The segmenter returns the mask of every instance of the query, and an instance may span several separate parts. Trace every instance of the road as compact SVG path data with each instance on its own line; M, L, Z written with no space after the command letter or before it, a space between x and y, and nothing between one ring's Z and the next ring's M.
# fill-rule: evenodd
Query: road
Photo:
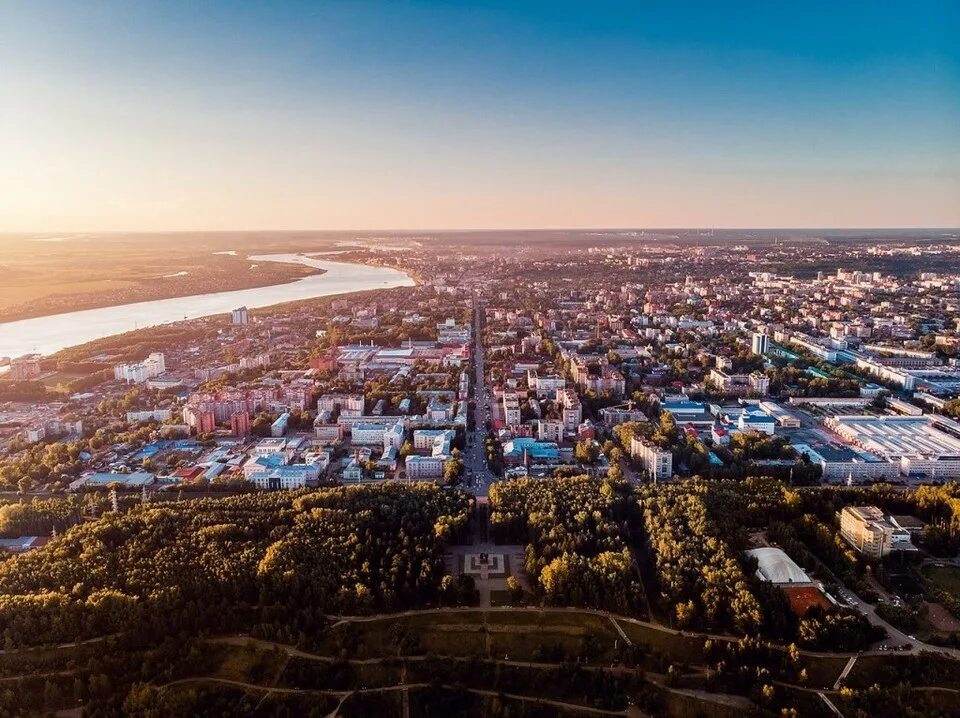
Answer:
M646 482L642 479L640 474L636 471L634 469L630 462L629 458L625 455L620 460L618 464L623 473L625 478L631 485L636 486Z
M878 615L875 607L863 600L848 588L843 588L837 592L840 599L861 612L871 624L878 626L886 630L888 637L879 642L878 646L887 649L895 649L903 653L919 653L923 651L935 652L951 656L956 659L960 659L960 650L952 648L933 645L922 642L898 629Z
M489 486L498 479L488 468L486 460L485 438L486 434L485 425L490 416L492 397L485 375L485 358L480 325L480 308L475 299L474 304L474 324L473 328L474 354L474 371L475 429L468 432L467 444L463 458L465 468L464 487L475 495L481 497L488 496Z

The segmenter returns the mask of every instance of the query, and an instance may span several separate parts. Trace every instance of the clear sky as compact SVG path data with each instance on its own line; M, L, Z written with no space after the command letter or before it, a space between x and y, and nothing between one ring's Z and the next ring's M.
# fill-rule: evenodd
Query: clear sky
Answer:
M960 3L955 1L653 2L377 2L0 0L0 231L585 227L928 227L960 225Z

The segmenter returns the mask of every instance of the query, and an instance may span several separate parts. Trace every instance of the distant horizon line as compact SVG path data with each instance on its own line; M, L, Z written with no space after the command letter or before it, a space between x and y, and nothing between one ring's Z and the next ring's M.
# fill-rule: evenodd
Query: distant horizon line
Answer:
M66 235L168 234L204 233L209 234L285 232L290 233L381 233L404 234L414 233L543 232L616 232L639 231L661 232L672 231L722 232L739 231L766 231L815 232L838 231L960 231L960 224L953 226L853 226L727 226L654 226L506 227L493 228L487 227L442 228L430 227L408 228L311 228L203 229L122 229L98 230L0 230L0 236L61 234Z

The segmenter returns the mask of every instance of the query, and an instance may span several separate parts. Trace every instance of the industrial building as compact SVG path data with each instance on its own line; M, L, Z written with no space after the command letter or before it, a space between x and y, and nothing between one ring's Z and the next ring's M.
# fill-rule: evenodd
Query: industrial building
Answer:
M894 480L901 474L899 465L881 458L866 451L857 449L837 443L818 443L814 445L803 443L793 443L793 447L800 456L806 456L812 464L820 466L822 471L822 480L829 483L857 483Z
M830 417L824 424L852 444L899 466L901 475L922 478L943 480L960 478L960 424L940 416L886 416L857 415Z

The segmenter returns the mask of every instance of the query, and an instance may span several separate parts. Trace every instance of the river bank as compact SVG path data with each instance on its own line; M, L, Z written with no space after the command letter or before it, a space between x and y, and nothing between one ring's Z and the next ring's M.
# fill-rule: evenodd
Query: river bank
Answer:
M196 296L210 292L211 288L216 292L252 289L292 282L317 274L321 274L327 270L290 263L251 263L247 258L214 253L218 256L198 258L195 264L175 263L154 276L128 275L118 268L116 280L78 278L65 284L54 284L59 290L74 288L81 291L63 291L33 298L18 304L0 306L0 324L79 311L174 298Z
M414 285L414 280L401 271L388 268L333 261L297 254L250 255L246 261L261 263L271 262L304 266L316 271L299 280L256 288L196 295L85 310L12 322L0 323L0 356L14 357L29 353L52 354L62 349L131 330L227 312L239 306L255 308L295 301L352 292Z

